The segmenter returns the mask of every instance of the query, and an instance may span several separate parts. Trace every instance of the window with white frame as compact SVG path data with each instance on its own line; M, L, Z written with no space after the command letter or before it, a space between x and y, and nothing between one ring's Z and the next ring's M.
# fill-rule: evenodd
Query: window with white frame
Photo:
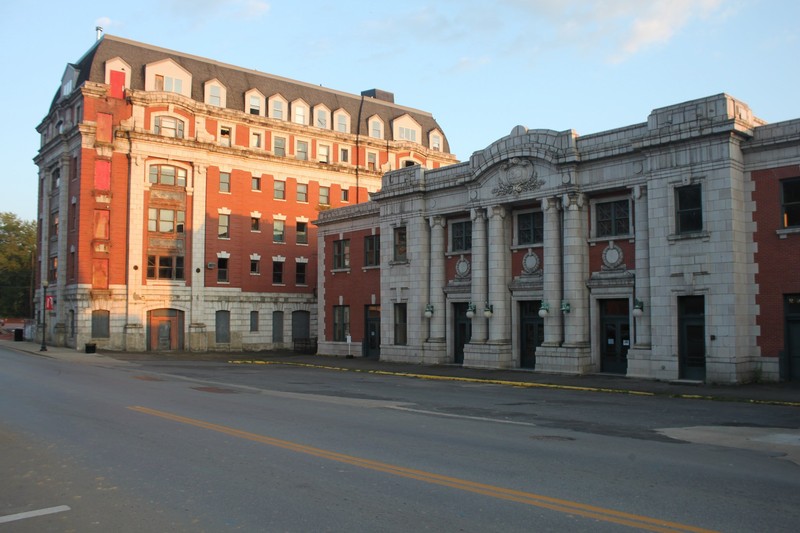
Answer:
M349 133L349 125L350 123L349 116L342 112L340 112L335 115L336 131L343 133Z
M176 233L181 234L185 232L185 211L179 210L156 208L148 208L148 231L162 233Z
M285 100L277 96L273 96L275 97L270 98L270 117L279 120L285 120L286 116L286 112L287 104Z
M328 120L329 114L326 109L317 109L316 112L315 126L319 128L328 129Z
M256 94L250 94L248 98L248 113L252 115L260 115L261 111L262 99L260 95Z
M283 157L286 156L286 139L283 137L274 137L274 144L273 153L274 155Z
M273 221L273 243L281 243L285 242L285 221L283 220L277 219Z
M308 185L303 183L298 183L296 186L296 202L307 203L308 201Z
M377 153L373 152L368 152L367 155L367 168L372 171L376 171L377 169Z
M433 134L430 141L431 145L431 150L436 151L441 151L442 147L441 149L442 140L441 136L437 134Z
M369 120L369 137L381 139L383 138L383 124L378 118L374 118Z
M292 107L293 107L293 115L294 113L293 122L295 123L305 125L308 123L308 116L307 118L308 108L304 104L294 103Z
M230 126L220 126L219 143L223 146L228 146L228 147L232 145L232 130Z
M256 191L261 191L261 177L259 176L253 175L251 178L251 190Z
M309 160L309 143L306 141L297 140L297 144L296 155L296 159L301 160Z
M326 145L318 145L317 151L318 161L322 163L330 163L330 147Z
M285 193L286 185L285 181L281 180L274 180L274 190L273 199L285 200Z
M218 223L218 238L223 239L230 239L230 214L219 214Z
M209 87L208 99L207 103L217 107L221 107L222 102L221 87L217 85L213 85Z
M154 133L157 135L176 138L184 138L184 131L185 127L183 121L173 117L165 116L156 116L154 120Z
M251 147L254 148L262 148L262 143L263 135L261 132L257 132L253 131L252 133L251 131Z
M231 193L231 174L228 172L220 172L219 183L219 192L226 193Z
M167 186L172 186L185 187L187 180L187 170L170 165L152 165L149 170L149 183Z
M154 81L155 91L160 91L182 93L183 91L183 81L182 79L164 75L156 74Z
M349 148L340 148L340 155L339 160L341 163L345 163L349 162L350 157L349 156L350 153Z
M319 186L319 204L326 206L330 204L330 187L326 186Z
M250 274L253 275L260 275L260 260L251 258L250 261Z
M414 129L409 128L401 126L397 129L399 129L399 136L400 140L406 140L416 142L417 139L416 136L417 131Z

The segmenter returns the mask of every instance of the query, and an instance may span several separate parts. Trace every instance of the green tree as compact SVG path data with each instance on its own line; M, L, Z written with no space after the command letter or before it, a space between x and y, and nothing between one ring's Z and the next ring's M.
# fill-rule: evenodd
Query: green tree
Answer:
M27 318L32 316L31 301L31 293L33 269L33 259L36 247L36 223L32 221L24 221L19 219L16 214L3 211L0 215L0 317Z

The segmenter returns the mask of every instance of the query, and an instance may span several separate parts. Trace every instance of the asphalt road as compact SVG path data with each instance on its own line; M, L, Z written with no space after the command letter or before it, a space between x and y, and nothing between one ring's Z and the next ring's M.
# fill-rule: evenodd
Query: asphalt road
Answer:
M71 362L0 350L0 462L5 476L0 488L0 531L285 531L289 532L522 531L796 531L800 518L800 408L702 401L438 381L277 365L251 366L209 362Z

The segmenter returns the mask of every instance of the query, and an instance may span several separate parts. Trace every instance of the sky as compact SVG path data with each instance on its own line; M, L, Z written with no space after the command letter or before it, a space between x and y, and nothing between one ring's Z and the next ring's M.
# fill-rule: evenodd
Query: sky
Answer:
M12 212L24 220L36 220L38 170L33 161L41 141L35 128L45 117L67 63L77 62L96 40L95 27L124 38L356 94L373 87L392 92L397 104L432 112L449 141L451 152L463 161L521 125L531 129L575 130L580 136L644 122L653 109L725 92L749 105L756 116L771 123L800 118L800 3L795 0L523 0L353 1L221 0L57 1L5 0L0 7L0 65L5 82L0 84L5 127L0 135L0 155L4 170L0 177L0 212Z

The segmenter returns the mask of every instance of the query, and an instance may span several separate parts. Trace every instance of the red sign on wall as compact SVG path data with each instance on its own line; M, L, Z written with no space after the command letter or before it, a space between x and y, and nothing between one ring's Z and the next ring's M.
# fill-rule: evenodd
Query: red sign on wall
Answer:
M54 297L52 296L46 296L45 299L45 309L48 310L53 310L54 308Z

